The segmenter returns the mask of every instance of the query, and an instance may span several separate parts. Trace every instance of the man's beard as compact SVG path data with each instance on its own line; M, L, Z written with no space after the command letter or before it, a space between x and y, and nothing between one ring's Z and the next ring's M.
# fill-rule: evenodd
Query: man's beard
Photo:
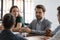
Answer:
M36 20L41 20L42 18L43 17L39 18L35 17L38 19Z

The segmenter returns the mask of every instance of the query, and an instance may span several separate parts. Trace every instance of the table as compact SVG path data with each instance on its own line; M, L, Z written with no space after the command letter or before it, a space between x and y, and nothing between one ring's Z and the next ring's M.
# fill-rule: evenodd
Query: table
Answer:
M31 34L30 34L24 38L28 39L26 40L44 40L42 39L46 37L46 36L34 35L34 36ZM14 34L18 34L18 36L21 36L19 32L14 32Z
M24 37L28 40L44 40L42 39L46 36L32 36L28 37Z

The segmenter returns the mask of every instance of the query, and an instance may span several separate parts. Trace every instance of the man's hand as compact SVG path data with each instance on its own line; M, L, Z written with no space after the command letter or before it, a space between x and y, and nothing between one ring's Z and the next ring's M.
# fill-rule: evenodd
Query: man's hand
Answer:
M45 32L45 36L52 36L51 31L49 28L46 28Z
M24 28L20 28L19 32L24 33L25 32L25 28L23 27Z
M28 33L31 33L32 30L30 28L26 27L25 31Z
M27 27L24 27L20 29L20 32L24 33L23 32L31 33L31 29Z

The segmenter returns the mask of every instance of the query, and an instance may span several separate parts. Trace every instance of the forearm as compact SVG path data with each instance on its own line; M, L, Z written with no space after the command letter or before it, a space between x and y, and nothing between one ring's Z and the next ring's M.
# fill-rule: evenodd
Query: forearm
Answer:
M12 31L15 32L19 32L19 28L13 28Z
M19 32L20 29L22 24L21 23L17 23L17 26L13 28L12 27L12 31L17 32Z
M31 33L33 33L43 35L45 34L45 31L36 30L32 30Z

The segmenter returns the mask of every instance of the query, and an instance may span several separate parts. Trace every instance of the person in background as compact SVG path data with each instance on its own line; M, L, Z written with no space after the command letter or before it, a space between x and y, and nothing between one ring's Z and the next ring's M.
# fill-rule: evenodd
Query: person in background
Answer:
M20 28L24 26L24 21L20 15L19 12L19 8L16 6L12 6L10 9L10 13L13 14L16 20L15 21L15 26L12 30L15 32L17 32L21 29Z
M37 5L35 8L35 13L36 19L33 20L30 24L30 26L25 28L25 32L30 33L32 33L42 35L47 35L45 36L50 35L51 31L50 29L51 27L51 22L48 20L44 18L46 17L44 17L46 9L45 8L43 5ZM20 32L22 30L21 28Z
M52 32L54 36L56 33L57 32L60 30L60 5L57 9L58 11L57 18L58 16L59 26Z
M15 35L12 33L12 28L14 28L15 20L14 16L12 14L8 13L4 15L2 22L2 24L4 28L0 34L0 40L27 40L25 38Z
M59 25L53 32L54 36L52 38L48 39L47 38L46 36L43 40L56 40L60 40L60 5L58 8L57 6L58 14L57 14Z
M48 39L44 38L47 40L60 40L60 5L58 8L57 6L58 14L57 15L59 24L58 29L55 34L52 38Z

